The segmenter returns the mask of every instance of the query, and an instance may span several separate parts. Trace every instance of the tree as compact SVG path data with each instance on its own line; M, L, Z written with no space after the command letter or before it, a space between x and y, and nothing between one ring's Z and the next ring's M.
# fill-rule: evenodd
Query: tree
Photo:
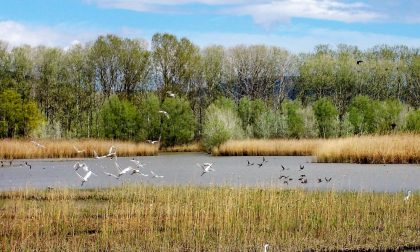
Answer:
M27 136L42 123L43 119L42 115L38 109L34 101L28 101L26 102L22 101L21 97L16 91L12 90L6 90L0 94L0 104L3 104L0 107L0 137L6 137Z
M160 114L162 122L161 126L162 132L162 138L163 146L172 146L176 144L184 144L190 141L194 138L194 134L196 126L196 122L194 117L193 112L188 101L184 98L174 97L176 98L169 98L165 99L161 106L162 110L167 112L169 116L167 118L164 114Z
M349 119L354 128L355 132L353 133L358 134L373 133L377 128L378 120L377 109L379 105L366 96L356 96L352 101L349 108Z
M304 135L305 131L305 128L304 119L301 113L299 112L300 108L300 104L296 101L289 101L283 104L287 115L287 123L288 133L289 137L296 138L300 138Z
M140 116L139 125L140 130L139 135L139 139L144 140L148 139L155 140L159 138L161 133L161 120L162 118L160 113L158 113L160 106L160 101L157 95L153 93L147 93L141 100L138 106Z
M124 100L120 100L117 95L111 95L106 101L102 107L100 112L101 120L101 135L106 138L116 139L131 140L137 140L139 131L139 115L134 105L129 102Z
M420 133L420 109L416 109L418 110L414 110L410 111L407 115L406 122L406 129L413 132Z
M330 99L324 97L319 99L315 102L313 107L318 127L320 136L324 138L335 136L336 134L335 129L336 131L336 122L338 113L337 110L334 105Z

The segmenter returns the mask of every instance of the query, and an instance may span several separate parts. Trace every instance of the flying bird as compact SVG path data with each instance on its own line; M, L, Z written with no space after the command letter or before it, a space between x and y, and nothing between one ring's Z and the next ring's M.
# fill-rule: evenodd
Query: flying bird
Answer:
M118 179L120 178L116 175L111 173L105 172L104 173L105 175L113 177L117 179Z
M169 119L170 118L168 113L166 111L160 110L157 112L160 113L164 115Z
M86 151L87 150L79 150L77 147L73 145L74 150L78 153L82 153Z
M133 169L131 173L131 175L136 174L138 174L142 176L147 177L148 175L149 174L145 174L140 171L140 169Z
M203 171L201 175L202 176L206 173L210 172L211 171L216 171L212 168L211 168L213 164L214 163L205 163L201 164L197 163L197 167L198 166L203 169Z
M300 170L303 170L304 169L304 165L300 165Z
M175 95L172 91L168 91L165 93L169 96L168 97L174 98L175 96Z
M33 141L30 142L33 143L36 147L41 148L45 148L45 146L37 142Z
M259 167L260 169L263 165L263 163L257 163L257 164Z
M98 156L97 152L94 150L93 151L95 160L96 159L101 159L107 157L105 156Z
M363 63L363 60L357 60L356 64L357 63L358 66L360 63Z
M87 182L91 175L93 175L97 176L96 174L91 171L88 171L84 177L82 177L76 170L75 172L79 177L81 180L82 181L81 185L82 187L84 183Z
M326 180L324 181L329 182L332 180L332 177L329 178L329 180L326 176L325 179Z
M152 177L153 178L162 178L165 177L161 175L157 175L155 172L151 171Z
M247 166L251 166L255 164L254 163L250 163L249 159L248 161L247 159L248 164L247 162Z
M80 169L81 168L86 172L88 172L89 171L88 166L84 163L82 163L76 162L76 164L72 167L75 168L76 171Z
M262 163L268 162L263 155L263 159Z

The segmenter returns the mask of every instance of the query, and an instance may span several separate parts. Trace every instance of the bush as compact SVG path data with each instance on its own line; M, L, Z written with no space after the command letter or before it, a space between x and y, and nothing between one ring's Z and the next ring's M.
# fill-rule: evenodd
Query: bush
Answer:
M139 124L139 115L134 105L127 101L122 101L115 95L108 98L102 107L100 111L100 123L101 121L100 129L101 135L106 138L128 140L138 140Z
M378 111L380 105L378 102L372 101L369 97L365 96L361 96L359 95L354 98L351 103L348 111L349 115L349 119L354 128L354 133L357 134L374 133L378 127L378 120L379 122Z
M235 110L229 106L221 107L213 103L206 109L205 122L203 129L203 143L205 148L209 151L214 147L218 147L223 143L231 139L238 139L243 137L243 131L241 127L241 122Z
M141 100L138 106L139 110L139 129L138 138L143 141L147 139L154 140L158 139L161 133L161 116L158 112L160 109L160 101L158 96L153 93L149 93Z
M44 120L43 116L34 101L23 101L20 96L17 92L13 90L8 89L0 93L0 137L30 136L31 132L41 125Z
M162 110L166 111L169 114L169 118L162 114L161 114L162 126L162 142L163 146L172 146L176 144L184 144L192 140L193 140L196 127L196 123L194 115L189 103L185 98L175 97L177 98L169 98L165 99L162 105Z
M411 111L407 114L406 123L406 129L413 132L420 133L420 109L415 110Z
M256 125L259 116L268 111L266 107L266 104L261 99L257 99L253 101L248 98L249 97L244 97L239 101L238 110L238 114L242 122L242 127L244 130L251 131L248 129L254 129ZM253 132L252 134L249 134L250 137L254 136ZM257 132L256 138L257 137L259 137Z
M319 99L315 102L313 107L314 113L317 123L319 132L319 136L325 138L331 137L336 135L337 118L338 114L337 110L333 103L330 99L324 97Z
M295 101L293 102L292 102L288 101L290 102L285 102L283 105L287 115L287 120L288 136L294 138L300 138L304 135L305 131L305 127L304 120L303 116L300 110L301 108L299 103Z
M399 100L393 99L392 100L388 100L381 102L381 106L380 110L378 114L380 118L378 128L379 126L378 131L381 133L388 133L402 127L402 123L399 116L403 109L403 105L402 104Z

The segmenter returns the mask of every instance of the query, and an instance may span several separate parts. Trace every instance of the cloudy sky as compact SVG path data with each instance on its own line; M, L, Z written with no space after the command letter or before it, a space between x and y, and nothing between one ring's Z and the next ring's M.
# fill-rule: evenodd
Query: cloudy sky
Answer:
M155 32L166 32L181 36L185 36L201 47L214 44L229 46L241 44L261 44L281 46L294 52L309 52L318 44L329 44L333 46L342 43L354 45L364 49L380 44L387 44L391 45L402 44L412 47L420 47L420 0L248 0L0 0L0 40L5 41L12 46L24 44L55 46L65 48L75 43L92 41L100 34L112 33L124 37L150 39Z

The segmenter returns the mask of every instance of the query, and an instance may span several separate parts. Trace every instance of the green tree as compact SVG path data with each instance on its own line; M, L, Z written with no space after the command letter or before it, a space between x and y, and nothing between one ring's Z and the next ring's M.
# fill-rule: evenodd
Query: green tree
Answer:
M288 133L289 137L296 138L300 138L304 135L305 131L305 127L304 120L302 113L300 113L301 106L300 105L297 101L289 101L283 104L287 115L287 123Z
M151 139L149 140L154 140L158 139L161 133L161 114L158 112L160 108L160 102L159 98L156 94L152 93L148 93L142 98L138 106L138 109L140 114L139 129L140 127L139 138L142 140Z
M176 98L169 98L165 99L161 106L162 110L168 112L168 117L163 114L161 114L162 126L162 138L163 146L172 146L176 144L184 144L192 140L193 140L196 126L196 123L193 112L188 101L184 98L174 97Z
M377 128L378 122L378 108L381 106L376 102L375 102L368 97L359 95L354 98L351 103L349 109L349 119L354 128L355 132L353 133L357 134L374 133Z
M139 130L138 124L139 120L139 115L134 105L129 102L130 101L120 100L117 95L112 95L106 101L102 107L100 112L101 122L101 129L102 136L106 138L128 140L136 140L138 136Z
M336 108L330 99L324 97L319 99L315 102L313 107L318 127L319 131L319 135L324 138L326 138L331 137L336 135L336 121L338 113Z
M410 111L407 115L406 122L406 129L413 132L420 133L420 109L416 109L418 110L414 110Z

